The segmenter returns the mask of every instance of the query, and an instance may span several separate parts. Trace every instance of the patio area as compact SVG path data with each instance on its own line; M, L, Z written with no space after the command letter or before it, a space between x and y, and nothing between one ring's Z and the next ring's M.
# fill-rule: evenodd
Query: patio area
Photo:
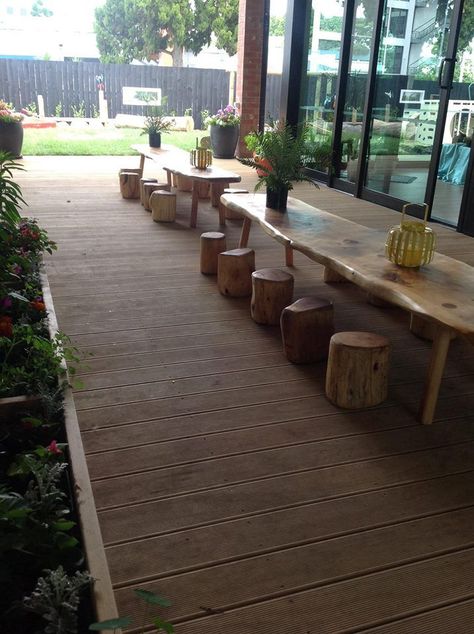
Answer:
M461 338L452 342L433 426L421 426L415 419L431 347L408 331L409 315L396 308L380 308L367 303L365 294L352 284L324 284L321 266L295 252L295 298L315 294L334 301L337 330L367 330L387 336L393 344L388 401L375 408L356 412L342 411L324 397L325 362L307 366L291 365L283 354L279 328L256 325L249 316L249 299L225 298L217 292L216 279L199 273L199 235L218 228L218 214L208 201L200 201L197 229L189 229L190 193L178 193L177 223L155 224L139 202L120 198L117 169L138 166L138 157L34 157L23 160L27 171L20 178L30 215L37 217L59 248L45 263L60 327L85 356L75 401L119 615L133 614L140 624L143 610L130 589L143 587L168 597L173 605L161 614L175 624L177 634L337 634L366 631L375 634L471 634L474 617L474 478L474 348ZM400 221L398 213L334 191L303 184L295 186L294 197L368 227L387 229ZM474 266L474 239L438 226L438 251ZM249 244L256 252L256 268L284 267L284 248L254 227ZM252 191L256 176L236 161L216 161L216 165L242 174L242 186ZM237 247L241 223L230 219L226 225L227 248ZM158 176L158 166L146 163L145 175Z

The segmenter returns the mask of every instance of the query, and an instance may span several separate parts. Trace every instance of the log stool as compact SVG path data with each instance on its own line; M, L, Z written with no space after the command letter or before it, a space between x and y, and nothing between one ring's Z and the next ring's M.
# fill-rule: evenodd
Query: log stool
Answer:
M210 196L210 183L203 181L198 183L198 198L201 199L208 199Z
M411 313L410 324L409 328L412 333L418 337L425 340L432 341L435 339L437 327L436 323L429 321L418 315ZM452 330L450 336L451 340L455 339L457 335L456 331Z
M232 210L227 207L220 202L219 205L219 216L221 216L223 212L225 219L237 219L241 220L243 218L242 214ZM223 194L245 194L249 193L247 189L230 188L226 188L223 190ZM221 206L224 207L224 212L220 208Z
M176 194L163 189L159 189L152 192L150 196L150 202L149 202L152 213L152 220L156 222L174 222L176 215Z
M142 170L139 168L120 168L118 174L119 176L119 178L121 173L126 172L135 173L140 175L141 178L142 174Z
M356 409L374 406L386 399L388 386L389 359L390 343L388 339L376 334L365 332L341 332L333 335L330 342L329 355L326 377L326 395L329 400L340 407L350 409Z
M225 189L229 187L229 182L213 182L211 185L211 203L214 208L219 208L220 201L220 197Z
M142 177L140 180L139 190L140 192L140 201L143 206L144 204L144 184L147 183L157 183L158 179L154 178Z
M293 363L310 363L327 358L331 336L334 334L334 319L333 304L328 300L316 297L304 297L285 307L282 312L280 322L284 350L287 358Z
M124 199L138 199L140 196L140 175L134 172L123 171L119 175L120 188L121 194Z
M252 294L252 273L255 269L255 253L252 249L246 248L239 248L223 252L218 254L218 288L221 294L233 297L243 297Z
M254 321L261 324L274 325L279 325L282 310L292 302L294 282L293 276L287 272L277 269L265 268L252 273L252 286L251 315Z
M224 234L220 232L207 232L200 235L200 270L202 274L211 275L217 274L218 264L218 254L226 250L226 238Z
M191 178L184 176L180 174L176 174L177 182L177 189L180 191L192 191L193 186L193 182Z
M165 183L161 183L157 182L145 182L143 185L143 205L146 211L151 211L150 201L150 197L153 192L160 190L164 190L169 191L169 186Z

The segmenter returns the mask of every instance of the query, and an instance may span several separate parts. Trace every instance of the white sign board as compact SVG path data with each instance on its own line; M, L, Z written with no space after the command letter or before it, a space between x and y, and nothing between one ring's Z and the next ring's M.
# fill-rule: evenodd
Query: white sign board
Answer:
M131 87L122 87L122 99L124 105L136 105L145 106L150 105L154 106L161 105L161 88Z

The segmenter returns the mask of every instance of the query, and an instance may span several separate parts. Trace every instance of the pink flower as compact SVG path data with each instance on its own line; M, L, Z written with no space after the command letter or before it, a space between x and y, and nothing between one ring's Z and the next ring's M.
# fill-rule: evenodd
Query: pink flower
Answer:
M58 455L63 453L62 450L58 447L57 442L56 440L52 440L50 444L48 445L47 450L48 451L52 454Z

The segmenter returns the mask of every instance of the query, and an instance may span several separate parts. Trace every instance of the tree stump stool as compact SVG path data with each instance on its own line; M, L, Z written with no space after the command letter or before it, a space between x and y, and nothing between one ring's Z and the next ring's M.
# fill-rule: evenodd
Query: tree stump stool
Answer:
M252 249L246 248L239 248L219 253L218 258L218 288L221 294L233 297L240 297L249 296L252 292L252 273L255 269L255 253Z
M326 395L329 400L340 407L350 409L357 409L375 406L387 398L390 343L387 338L376 334L365 332L341 332L333 335L330 342L329 355L326 377Z
M152 193L160 190L169 191L169 187L167 183L151 182L147 182L143 184L143 205L146 211L151 211L150 201L150 197Z
M284 271L277 269L265 268L252 273L252 286L251 315L254 321L261 324L274 325L279 325L282 310L292 302L293 295L294 279L292 275Z
M140 177L141 179L142 175L142 170L139 168L120 168L118 174L119 178L121 173L126 172L138 174Z
M227 207L220 202L219 203L219 217L223 214L225 219L235 219L240 220L244 217L242 214L232 210ZM247 189L230 188L226 188L223 190L223 194L245 194L249 193ZM221 207L224 207L223 211L222 212Z
M203 181L198 183L198 198L201 199L208 199L210 196L210 183Z
M163 189L159 189L152 192L150 196L150 205L152 213L152 220L156 222L174 222L176 217L176 194Z
M411 313L410 324L409 328L412 333L418 337L425 340L433 341L435 338L437 327L436 323L429 321L418 315ZM456 331L452 330L451 335L451 340L455 339L457 335Z
M155 178L142 177L140 180L139 190L140 192L140 201L143 206L144 204L144 184L147 183L157 183L159 179Z
M218 254L226 250L226 238L224 234L220 232L207 232L200 235L200 270L202 274L211 275L217 274L218 266Z
M284 351L289 361L296 364L311 363L327 358L331 336L334 334L334 314L332 302L323 298L313 297L304 297L285 307L282 312L280 322Z
M180 174L176 174L177 189L180 191L192 191L193 183L192 179L188 177L184 176Z
M219 208L220 201L220 197L225 189L229 187L229 182L213 182L211 185L211 203L214 208Z
M124 199L138 199L140 196L140 175L134 172L122 171L119 176L120 188L121 194Z

